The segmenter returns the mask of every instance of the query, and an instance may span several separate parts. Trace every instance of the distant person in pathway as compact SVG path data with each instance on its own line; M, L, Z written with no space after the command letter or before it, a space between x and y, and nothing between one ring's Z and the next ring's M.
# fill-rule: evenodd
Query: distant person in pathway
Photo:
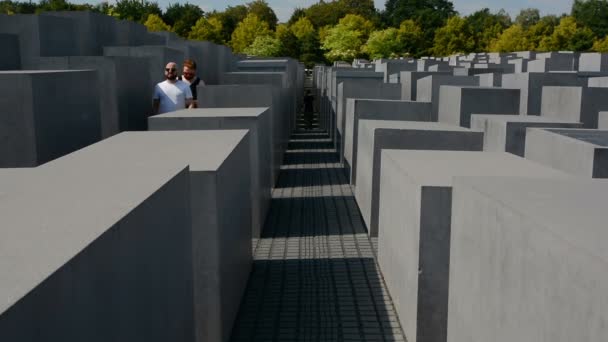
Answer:
M205 85L204 81L197 76L196 71L197 67L196 62L190 59L186 59L183 64L182 76L179 77L179 79L189 84L190 88L193 98L194 107L198 107L197 98L197 85Z
M170 62L166 65L164 74L165 78L165 81L159 83L155 86L153 98L153 107L154 115L170 112L186 108L193 108L193 96L188 83L182 81L177 79L177 64L174 62Z

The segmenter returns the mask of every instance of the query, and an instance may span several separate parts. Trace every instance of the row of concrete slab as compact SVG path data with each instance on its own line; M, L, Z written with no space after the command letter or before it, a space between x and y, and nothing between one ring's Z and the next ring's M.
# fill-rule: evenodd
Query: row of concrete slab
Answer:
M55 13L46 15L0 17L0 32L21 46L18 66L0 73L0 192L0 341L228 341L252 263L252 237L258 237L270 204L270 195L277 178L290 131L295 127L295 111L302 102L304 67L293 59L243 59L224 47L196 50L214 43L182 41L167 33L139 32L143 26L89 13ZM151 108L152 84L158 81L167 60L181 61L185 57L196 59L207 85L198 89L199 108L148 117L147 108ZM125 33L112 31L131 28L134 38L121 46L115 39L126 39ZM65 40L78 43L76 52L60 44ZM217 76L205 79L207 73Z
M605 251L608 192L607 170L608 127L603 126L608 115L608 55L592 54L553 53L542 56L542 65L555 67L576 59L578 68L592 57L600 62L598 71L539 72L510 69L512 63L524 64L531 70L540 54L523 53L457 56L446 59L355 61L352 68L315 67L314 80L322 126L329 131L342 161L370 236L378 239L378 262L396 307L407 341L542 341L603 340L608 333L608 313L602 295L608 283Z

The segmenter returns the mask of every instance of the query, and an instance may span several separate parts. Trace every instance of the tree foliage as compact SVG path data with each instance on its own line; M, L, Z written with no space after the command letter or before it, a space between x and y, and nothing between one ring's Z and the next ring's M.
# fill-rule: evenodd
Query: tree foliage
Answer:
M523 51L529 49L529 42L526 36L526 32L523 26L519 24L515 24L503 31L497 39L491 45L489 50L493 52L504 52Z
M262 36L272 36L273 34L268 25L265 21L263 21L254 14L248 14L237 26L237 27L232 34L231 45L235 52L242 52L254 42L257 37Z
M523 29L527 29L531 26L537 24L540 20L540 13L538 9L534 8L527 8L521 10L515 19L515 24L520 25Z
M358 15L349 14L342 18L336 26L328 29L327 33L322 42L322 48L327 51L325 55L330 61L344 60L349 61L357 57L362 53L361 48L366 41L373 30L374 26L372 22Z
M255 0L247 4L247 13L256 15L259 19L266 22L271 30L275 30L278 22L278 19L275 13L265 0Z
M410 55L418 57L422 54L423 50L421 49L423 36L423 32L421 27L417 23L412 20L405 20L400 24L398 33L398 37L402 52Z
M222 22L216 17L210 17L209 19L202 17L195 24L192 28L188 36L189 39L213 42L217 44L224 44Z
M152 32L165 31L171 31L171 27L163 21L161 17L155 14L150 14L144 24L148 30L148 31Z
M576 22L589 28L596 36L603 37L608 34L608 0L574 0L572 7L571 15L576 21Z
M593 51L598 52L607 53L608 51L608 36L607 36L602 39L599 39L595 41L593 46L592 49Z
M456 16L449 18L445 26L437 30L435 36L433 50L434 54L438 56L445 56L456 53L468 53L474 51L475 42L471 28L465 19Z
M279 39L266 35L256 37L252 44L249 47L245 48L243 52L249 55L255 56L266 57L280 56L281 48L281 43Z
M300 17L295 23L290 26L290 28L294 35L299 39L303 39L307 36L315 33L315 31L314 27L308 18L304 16L305 17Z
M503 9L495 14L491 13L487 7L483 9L475 12L466 18L467 23L471 30L474 41L473 51L488 51L491 45L505 29L511 25L511 20L508 14Z
M118 0L114 6L112 11L113 15L120 19L140 22L142 23L147 20L149 15L153 14L159 17L162 17L162 12L156 2L149 2L146 0Z
M187 37L191 29L204 14L204 11L198 6L188 3L183 4L177 3L169 5L162 17L165 22L172 27L174 32L183 37Z
M395 28L390 28L372 32L363 49L369 56L371 58L375 59L382 58L395 57L403 52L402 45L399 38L399 30Z

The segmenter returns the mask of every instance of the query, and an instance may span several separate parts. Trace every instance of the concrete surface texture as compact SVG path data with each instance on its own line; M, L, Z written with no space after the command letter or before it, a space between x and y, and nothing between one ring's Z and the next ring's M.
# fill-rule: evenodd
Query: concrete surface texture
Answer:
M374 237L378 235L378 210L380 183L381 157L381 149L449 150L460 150L481 151L483 147L483 133L473 131L457 126L431 122L414 122L371 120L361 120L359 126L357 168L355 195L364 220L367 225L370 236Z
M484 132L484 151L493 152L508 152L524 158L527 128L534 127L559 128L582 128L582 123L539 116L509 115L496 115L474 114L471 117L471 130Z
M541 114L542 87L547 86L577 86L582 85L575 73L554 73L532 72L515 74L504 74L502 77L502 87L512 89L520 89L519 111L517 114L537 115Z
M557 87L545 86L542 90L541 116L543 116L565 120L582 122L585 128L598 128L598 118L599 112L608 110L608 88L596 87Z
M400 73L400 82L402 86L401 100L410 101L417 101L417 81L422 78L433 75L450 75L450 72L447 71L443 72L428 72L408 71L404 71Z
M471 115L476 113L501 115L517 113L519 105L519 90L513 89L475 87L449 86L444 85L440 87L438 102L438 121L446 123L466 127L470 127L470 121Z
M589 77L587 85L590 87L604 87L604 88L608 87L608 77Z
M139 339L158 341L173 338L192 340L193 327L192 310L192 285L190 200L187 164L178 164L149 158L138 163L125 162L101 163L95 154L87 154L78 167L48 169L33 175L25 172L11 178L20 187L8 196L0 196L1 227L0 255L0 338L4 341L33 341L37 340L76 341L126 340Z
M3 97L5 111L0 118L0 138L3 142L0 146L0 167L30 167L39 165L101 140L101 129L96 72L91 70L81 70L79 71L0 71L0 87Z
M193 290L194 329L196 340L227 341L235 318L251 265L251 193L248 131L241 130L218 131L144 132L126 132L40 167L40 172L76 169L88 174L88 168L95 168L100 161L112 165L115 160L142 163L148 160L161 160L169 164L188 165L189 177L189 216L191 220L190 235L187 242L191 248L190 268Z
M154 131L213 130L240 129L249 129L250 135L251 182L252 220L251 227L253 237L259 237L270 205L271 179L271 149L270 140L271 130L270 113L267 107L257 108L208 108L188 109L149 117L149 128Z
M485 177L461 177L453 180L452 204L449 301L448 312L448 341L495 341L500 342L526 340L531 341L571 341L575 339L590 341L601 341L608 333L603 322L607 321L606 300L602 295L606 286L606 250L603 242L607 237L605 228L608 185L604 180L550 180Z
M438 117L440 100L440 86L445 85L479 86L479 79L473 76L462 76L440 75L433 75L422 78L417 81L417 90L416 101L427 102L433 103L431 113L432 121L438 121Z
M452 179L456 176L506 176L540 178L570 178L567 174L504 152L434 151L383 150L380 189L378 249L378 261L394 303L408 342L446 341L447 327L448 293L450 254L450 226L452 202Z
M527 130L527 138L525 152L526 158L577 176L599 178L608 178L608 131L598 130L572 129L536 129L532 128Z
M10 34L0 33L0 44L5 47L3 54L0 57L0 70L19 70L21 67L21 61L19 37L15 34Z
M358 148L359 124L362 119L386 120L407 121L431 121L430 114L431 104L423 102L384 100L362 99L347 99L344 151L340 159L343 161L350 183L356 186L356 171Z
M605 112L599 112L598 117L598 129L603 130L604 130L608 129L608 111L603 111Z
M602 53L581 53L579 59L579 71L608 72L608 54Z

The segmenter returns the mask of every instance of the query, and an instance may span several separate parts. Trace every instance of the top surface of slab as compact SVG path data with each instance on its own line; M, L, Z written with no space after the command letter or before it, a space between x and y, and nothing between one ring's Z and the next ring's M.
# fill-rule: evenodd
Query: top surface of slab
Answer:
M215 117L256 117L264 113L268 110L268 107L245 107L241 108L205 108L187 109L166 113L154 116L151 118L192 118Z
M495 176L569 178L568 174L562 172L505 152L452 151L428 151L406 150L383 150L383 156L391 160L403 171L422 185L437 186L451 186L453 176Z
M608 204L608 181L604 180L577 179L561 180L518 178L500 178L500 182L494 177L459 177L454 180L454 186L463 185L471 188L476 192L495 201L517 213L534 221L547 231L584 250L595 257L601 258L604 262L608 262L608 251L605 247L605 243L608 239L606 202Z
M580 129L546 129L546 130L565 136L603 147L608 147L608 130Z
M406 121L388 120L372 120L362 119L359 124L372 129L379 128L408 130L424 130L447 131L454 131L471 132L470 129L448 124L435 122Z
M472 114L472 118L482 118L488 121L503 122L514 122L529 123L533 122L550 123L578 123L572 121L540 116L530 115L507 115L499 114L501 115L493 114Z
M73 73L87 71L96 71L92 69L72 69L70 70L18 70L0 71L0 75L15 75L13 74L22 75L31 75L44 74L67 73Z

